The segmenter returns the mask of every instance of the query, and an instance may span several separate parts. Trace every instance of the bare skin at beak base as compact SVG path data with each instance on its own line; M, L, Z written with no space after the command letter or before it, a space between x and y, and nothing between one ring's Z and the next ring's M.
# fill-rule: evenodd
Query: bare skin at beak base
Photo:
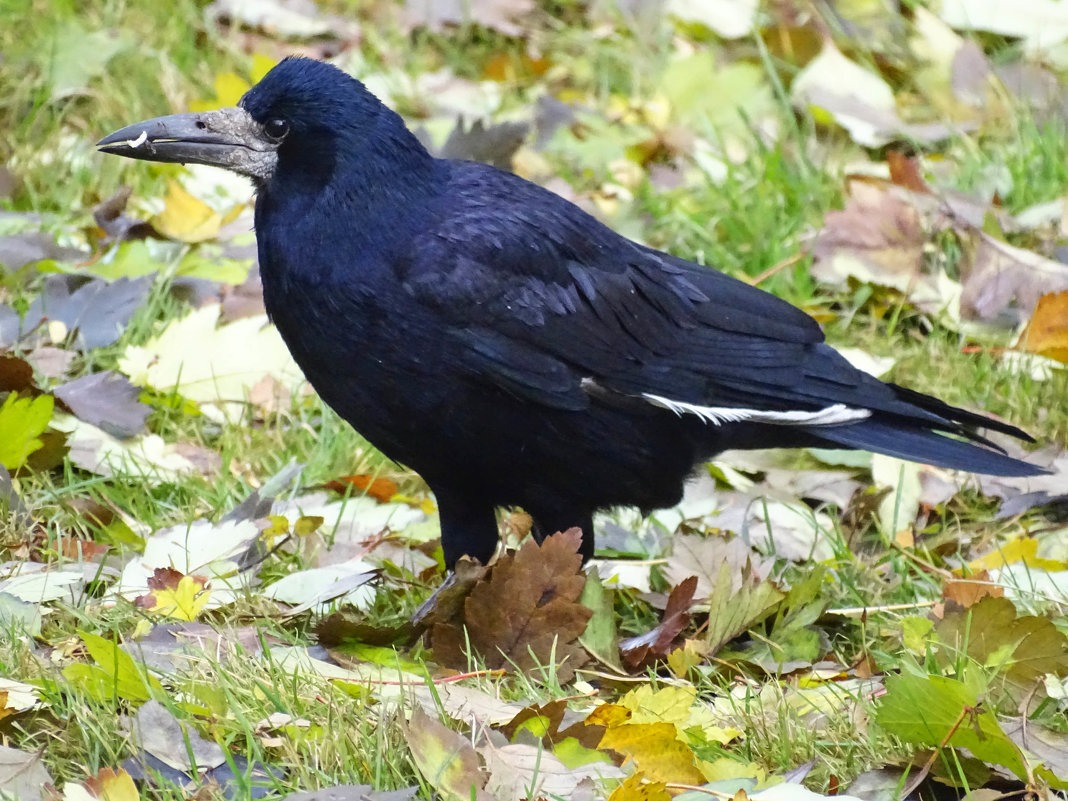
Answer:
M260 180L266 179L273 170L277 160L277 142L271 141L264 133L261 126L243 109L235 107L215 111L179 114L154 118L125 127L100 140L96 145L101 151L130 158L160 162L202 164L221 167Z

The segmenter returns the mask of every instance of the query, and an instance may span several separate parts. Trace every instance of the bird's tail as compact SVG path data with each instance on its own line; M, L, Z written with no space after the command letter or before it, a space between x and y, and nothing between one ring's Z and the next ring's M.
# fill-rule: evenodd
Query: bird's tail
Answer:
M936 466L992 475L1011 476L1031 476L1047 474L1048 470L1009 456L988 441L963 427L954 432L969 439L962 439L922 425L902 425L902 421L874 416L866 420L849 425L809 429L811 433L826 441L830 447L843 447L862 449ZM1022 432L992 421L987 424L996 429L1008 428L1010 433L1027 438Z

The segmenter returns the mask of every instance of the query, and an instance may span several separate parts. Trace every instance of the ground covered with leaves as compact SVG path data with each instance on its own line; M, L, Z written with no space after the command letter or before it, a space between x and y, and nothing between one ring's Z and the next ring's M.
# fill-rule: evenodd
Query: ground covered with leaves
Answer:
M671 796L800 801L829 794L869 800L1046 797L1068 789L1068 128L1068 5L1054 0L1022 0L1011 14L997 1L758 3L754 0L389 2L266 0L158 3L13 1L0 5L0 796L24 799L411 799L667 801ZM437 154L488 161L558 191L631 237L738 276L806 308L853 362L874 374L1020 424L1037 438L1034 446L1003 445L1052 472L1034 480L970 476L861 453L829 451L728 453L695 476L682 505L645 519L626 509L598 518L598 558L582 571L573 530L536 547L521 509L501 513L507 551L489 568L462 561L453 582L424 604L444 579L434 501L418 477L383 458L317 400L264 315L255 261L249 184L217 171L103 158L92 143L115 128L152 116L231 104L278 60L291 52L331 58L404 115Z

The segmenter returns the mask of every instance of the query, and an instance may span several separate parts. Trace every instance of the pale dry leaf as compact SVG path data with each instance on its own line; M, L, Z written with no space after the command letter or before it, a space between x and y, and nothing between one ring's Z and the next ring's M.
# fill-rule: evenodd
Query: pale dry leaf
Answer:
M756 21L756 14L759 4L759 0L667 0L666 12L688 23L698 23L707 27L723 38L734 39L752 35Z
M625 772L614 765L603 762L594 762L570 768L566 766L551 752L540 746L525 744L509 744L498 748L490 743L476 749L485 762L486 769L490 774L486 786L487 791L500 801L523 801L529 798L549 798L572 799L582 782L588 779L599 781L625 778Z
M69 415L56 415L51 422L52 428L68 434L69 460L84 470L107 477L125 475L158 480L173 480L182 476L199 472L196 464L181 454L177 445L167 443L158 435L152 434L121 440L95 426Z
M741 538L735 537L729 539L715 536L686 535L675 535L672 541L672 553L663 567L666 578L675 586L691 576L697 576L696 599L701 600L706 599L715 592L721 576L720 567L725 564L729 567L729 592L737 592L743 584L742 574L747 563L753 563L754 574L762 577L771 574L772 562L765 561L753 553Z
M119 369L136 384L150 386L163 392L176 391L185 397L198 402L205 413L220 419L239 419L249 391L267 374L288 386L295 387L303 380L303 376L276 330L268 324L266 316L249 317L219 327L220 305L211 303L168 325L160 334L141 346L129 346L119 361Z
M0 745L0 797L13 798L19 801L41 801L44 797L45 787L52 784L52 778L42 761L42 754L38 752L27 752Z
M114 590L117 595L130 600L150 592L149 581L157 568L173 568L184 574L201 574L210 578L211 594L205 608L215 608L232 602L240 591L249 585L250 577L241 567L260 540L260 530L253 521L223 522L218 524L202 519L160 530L147 538L143 554L132 558L126 565Z
M174 717L168 709L153 698L140 707L130 721L130 728L134 743L140 748L174 769L189 773L194 764L201 770L218 767L227 761L221 747L215 742L206 740L192 727Z
M1016 247L977 230L974 235L974 256L961 262L963 290L961 297L961 312L963 317L984 320L992 320L1014 308L1016 318L1030 314L1041 296L1048 294L1068 290L1068 265L1045 257L1035 252Z

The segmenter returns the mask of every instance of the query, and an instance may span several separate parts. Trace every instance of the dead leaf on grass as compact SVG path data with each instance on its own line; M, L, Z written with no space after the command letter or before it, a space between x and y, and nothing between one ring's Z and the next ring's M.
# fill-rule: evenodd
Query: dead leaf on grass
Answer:
M648 632L622 641L619 645L624 661L632 671L640 671L666 658L677 646L677 639L689 623L690 617L689 610L693 603L698 581L697 576L691 576L672 588L668 598L667 605L660 623Z
M1040 297L1026 329L1021 335L1017 343L1017 348L1068 364L1068 290L1059 292L1046 294Z
M435 624L432 633L432 644L436 658L445 665L467 667L464 651L467 642L485 658L487 667L527 670L555 662L561 683L569 681L575 668L587 660L584 650L573 643L583 632L593 612L578 602L585 584L579 552L581 534L577 528L547 538L541 546L532 540L527 540L517 552L504 554L493 567L489 579L478 583L465 600L463 622L468 634L457 624Z
M478 756L469 739L451 730L416 707L406 728L405 737L416 765L428 784L449 801L492 801L493 797L483 789L488 776L481 771Z

